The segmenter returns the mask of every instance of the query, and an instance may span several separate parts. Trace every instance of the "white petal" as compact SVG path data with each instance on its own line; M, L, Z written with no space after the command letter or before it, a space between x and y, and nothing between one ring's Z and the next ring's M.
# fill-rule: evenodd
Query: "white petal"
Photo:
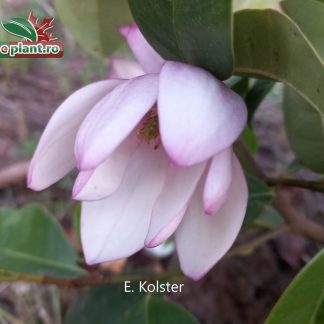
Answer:
M80 125L85 117L93 107L104 95L108 93L122 81L108 80L94 83L83 88L75 92L64 101L55 112L49 122L40 140L30 166L28 176L28 187L35 190L41 190L51 185L63 177L75 167L76 163L74 155L74 144L77 131Z
M234 157L233 164L233 174L231 186L227 199L224 205L214 217L207 217L203 212L203 206L201 196L203 188L203 183L200 183L200 188L195 195L184 218L175 234L177 250L182 271L188 276L197 281L210 270L215 264L231 247L238 234L245 216L248 198L248 192L245 177L238 160Z
M235 93L205 70L178 62L166 62L161 70L159 87L158 108L161 140L168 154L175 163L182 166L189 166L206 160L230 146L238 137L246 124L247 113L244 101Z
M212 160L207 176L203 194L204 209L207 214L212 215L216 213L222 206L226 200L231 183L232 177L232 164L233 156L232 147L217 154Z
M99 102L84 120L77 135L75 150L76 157L78 162L78 168L83 171L92 170L105 161L106 159L133 130L142 119L148 111L152 108L156 101L158 88L158 75L150 74L129 80L118 86Z
M108 75L108 78L121 79L129 79L140 76L145 74L144 70L141 67L137 62L121 57L112 57L110 60L111 71Z
M113 193L120 185L130 158L134 152L139 143L139 141L136 134L132 133L107 159L107 160L97 167L96 169L88 171L81 171L76 179L73 190L73 198L77 200L83 200L87 201L103 199Z
M161 193L158 198L154 207L148 234L145 241L146 247L154 247L161 244L172 235L181 221L187 207L188 202L196 188L197 184L203 173L207 164L203 163L201 164L187 168L180 168L170 164L165 184Z
M82 244L87 262L91 264L101 262L114 260L127 257L144 247L144 241L147 233L153 206L157 197L162 189L165 177L168 162L163 149L154 150L150 144L142 143L137 150L129 166L126 171L125 176L119 189L109 197L99 201L82 203L81 228Z

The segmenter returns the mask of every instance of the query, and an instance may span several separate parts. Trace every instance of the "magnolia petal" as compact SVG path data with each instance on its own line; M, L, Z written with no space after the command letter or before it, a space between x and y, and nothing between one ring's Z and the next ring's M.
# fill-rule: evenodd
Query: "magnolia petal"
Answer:
M119 57L115 56L117 57L112 57L109 62L110 64L111 69L109 75L108 73L108 78L113 79L129 79L137 77L146 74L138 63L122 57Z
M121 25L118 29L121 35L127 40L127 37L132 27L132 25ZM135 23L134 24L135 26Z
M175 234L177 250L182 271L188 276L197 281L210 270L221 257L229 250L238 234L244 218L246 210L248 198L248 191L244 174L238 161L235 157L233 160L233 174L232 181L227 200L215 217L206 217L204 213L201 198L204 183L200 182L200 187L193 199L184 218Z
M108 196L118 189L119 185L120 185L130 158L139 143L139 141L135 134L131 134L107 159L107 160L97 167L96 169L88 171L81 171L76 179L73 190L73 198L77 200L89 201L102 199Z
M83 171L87 171L95 168L106 160L106 159L133 130L140 121L156 102L158 87L158 76L153 74L145 75L129 80L118 86L100 101L87 116L81 126L76 139L75 153L78 163L78 168Z
M202 69L181 63L175 62L167 62L163 67L160 74L158 105L161 138L164 146L171 159L180 166L189 166L206 160L229 146L236 140L246 124L247 113L244 101L224 84L216 79L208 72Z
M223 205L226 200L231 183L232 177L232 167L233 153L231 147L219 153L212 159L211 163L206 180L203 195L204 209L206 214L211 215L215 214Z
M203 163L189 168L180 168L170 164L163 189L156 202L153 211L148 234L145 241L145 245L148 247L154 247L161 244L172 235L181 221L186 209L188 203L204 171L207 164Z
M153 206L157 197L162 190L168 163L163 149L154 150L150 144L142 143L136 151L127 169L123 180L118 190L107 198L98 201L82 203L81 226L81 233L82 243L87 263L92 264L100 262L109 261L127 257L144 247L144 241L147 233Z
M45 130L42 135L31 162L28 174L28 187L35 190L42 190L51 185L63 177L75 167L76 163L74 155L74 143L77 131L85 117L93 107L104 95L108 93L122 81L108 80L94 83L83 88L75 92L64 101L55 112L47 125Z
M142 67L146 73L159 73L164 62L162 58L149 44L143 36L135 23L130 26L123 26L119 29L121 33L127 40L129 46L132 51L136 57Z

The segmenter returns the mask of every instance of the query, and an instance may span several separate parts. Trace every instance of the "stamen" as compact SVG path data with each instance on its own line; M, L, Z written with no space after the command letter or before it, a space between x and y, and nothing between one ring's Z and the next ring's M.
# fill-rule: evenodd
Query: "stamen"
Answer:
M137 134L140 139L144 139L147 143L149 143L153 140L157 140L159 142L154 146L154 150L158 148L160 143L159 138L160 138L159 131L158 117L157 108L153 107L147 114L144 118L142 122L142 124Z

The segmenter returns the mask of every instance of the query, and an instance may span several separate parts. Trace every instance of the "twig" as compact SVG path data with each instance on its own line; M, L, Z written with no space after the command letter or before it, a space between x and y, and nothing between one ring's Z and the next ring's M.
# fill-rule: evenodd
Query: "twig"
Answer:
M0 170L0 189L2 189L11 185L19 184L25 180L27 176L29 161L21 161L11 165Z
M273 205L277 211L281 214L285 221L291 228L291 230L297 233L307 237L313 240L324 243L324 227L301 214L291 207L291 206L287 201L279 187L276 197L274 200ZM238 146L240 154L247 160L251 171L256 176L262 180L267 181L267 176L260 167L247 149L242 141L239 141Z
M291 206L287 201L282 192L280 190L277 195L273 203L273 205L282 216L285 219L286 223L290 225L293 231L306 237L313 240L324 243L324 227L301 214L297 211L291 207Z
M242 256L249 255L254 252L256 248L273 239L280 235L289 231L290 227L286 225L275 228L274 230L268 231L263 235L261 235L247 243L239 245L231 249L226 255L226 257L238 256Z
M276 186L281 187L279 186L288 187L296 187L306 189L313 191L320 192L324 193L324 182L312 181L305 180L301 179L285 178L268 178L267 177L266 182L269 186Z

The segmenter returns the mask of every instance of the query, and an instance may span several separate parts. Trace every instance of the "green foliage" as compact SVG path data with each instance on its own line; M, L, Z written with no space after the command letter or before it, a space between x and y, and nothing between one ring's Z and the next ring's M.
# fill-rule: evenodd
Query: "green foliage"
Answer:
M27 19L21 18L13 18L10 20L5 22L1 22L2 25L5 30L15 36L19 37L23 39L27 39L30 41L36 42L37 40L37 35L36 31L34 27Z
M245 225L249 225L253 223L262 213L265 207L271 203L273 197L273 193L265 183L254 177L250 175L246 175L248 185L249 193L249 197L248 206L244 223Z
M256 81L253 86L249 90L246 96L246 103L248 110L248 123L251 125L254 115L260 105L264 99L272 89L275 84L275 82L267 80L256 80Z
M320 56L324 59L324 44L323 40L324 30L324 24L322 23L324 18L324 5L316 1L310 0L307 1L303 0L286 0L281 2L281 7L284 12L292 19L296 22L312 45L313 45Z
M241 136L242 140L245 145L249 150L251 153L256 154L258 150L258 141L256 136L252 129L250 127L246 127Z
M76 265L76 261L77 255L68 239L60 226L54 218L42 207L36 204L29 204L19 210L0 209L0 271L5 271L33 275L43 275L61 278L74 278L84 275L85 271L80 268Z
M324 278L323 274L324 264L324 249L310 262L305 267L296 277L284 293L277 303L266 321L266 324L285 324L289 323L300 324L322 324L324 321Z
M89 289L87 292L77 299L68 311L63 324L90 324L94 323L99 324L174 324L194 324L198 323L194 317L184 309L175 303L171 302L136 291L132 293L125 293L124 286L116 284L108 287L101 287ZM132 285L138 284L133 281Z
M150 43L162 57L168 60L175 60L187 63L201 67L211 72L220 79L226 79L231 76L233 67L232 26L232 5L230 0L212 0L203 2L198 0L129 0L130 7L136 22L143 33Z
M316 172L324 173L324 157L322 153L324 150L324 114L316 111L310 103L297 93L289 89L285 89L284 103L283 106L285 118L286 131L288 136L289 141L298 159L307 167ZM280 4L285 13L291 17L296 22L308 39L324 63L324 44L323 40L324 28L324 24L318 22L324 21L324 5L318 2L310 0L309 1L297 0L286 0Z
M170 301L166 301L160 298L153 297L148 300L148 322L146 323L153 324L193 324L197 324L198 322L194 317L183 308L177 304Z
M120 25L128 23L131 21L131 15L126 0L96 0L90 1L68 0L55 0L54 2L59 16L63 23L71 32L77 42L86 50L91 53L105 58L110 54L111 54L123 43L123 39L119 34L117 29Z
M255 223L261 226L268 227L277 227L281 225L283 225L284 221L280 214L271 206L268 206L257 219Z
M234 76L232 76L232 77L225 81L225 84L231 88L236 93L244 98L246 95L248 91L249 85L249 78Z
M319 112L324 113L324 70L322 62L319 58L313 47L305 37L297 25L290 19L277 11L269 10L245 10L235 13L234 36L235 62L235 72L239 74L271 79L282 82L293 88L305 98Z
M73 227L73 231L77 242L81 247L81 204L82 203L78 202L75 207L74 209L72 223Z
M283 9L297 22L298 27L293 21L279 13L271 10L258 11L254 10L243 11L236 14L235 42L236 64L236 71L245 74L253 74L284 82L290 89L285 89L284 109L286 129L290 143L298 159L306 166L314 171L324 173L324 167L322 154L324 146L323 118L324 114L324 68L323 61L319 55L324 52L322 37L324 31L323 24L318 23L324 19L324 6L314 1L287 0L282 3ZM249 105L259 97L252 93Z
M297 157L303 165L316 172L324 173L324 118L322 122L321 114L317 111L305 100L297 93L287 87L284 92L284 97L283 108L285 120L285 127L289 141Z

